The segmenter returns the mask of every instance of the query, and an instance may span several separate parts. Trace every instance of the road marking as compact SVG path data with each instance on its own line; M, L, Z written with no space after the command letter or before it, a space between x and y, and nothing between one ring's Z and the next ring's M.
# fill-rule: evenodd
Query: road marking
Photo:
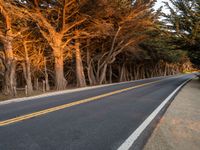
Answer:
M46 114L60 110L74 106L86 103L97 100L101 100L99 99L110 96L116 94L120 93L134 89L148 85L159 82L162 80L166 80L165 79L161 79L161 80L151 82L134 86L122 89L115 91L100 95L85 99L77 101L62 105L39 111L24 115L17 117L2 121L0 121L0 127L3 126L5 126L14 123L29 119Z
M141 134L147 127L158 114L165 106L170 100L184 85L192 79L190 79L188 80L183 83L172 92L158 107L153 111L139 127L126 139L124 143L122 143L120 147L116 150L128 150L132 147L134 143Z

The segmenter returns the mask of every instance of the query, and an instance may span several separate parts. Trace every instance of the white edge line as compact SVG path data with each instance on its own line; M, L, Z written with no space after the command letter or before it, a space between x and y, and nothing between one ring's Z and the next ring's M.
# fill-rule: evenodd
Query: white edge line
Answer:
M116 150L129 150L134 143L141 134L152 121L164 107L170 100L184 85L191 80L193 80L191 79L193 78L189 79L183 83L172 92L158 107L153 111L139 127L126 139L124 143L122 143L120 147Z
M129 83L146 80L160 78L165 77L165 76L160 76L161 77L156 77L143 79L130 81L121 82L117 83L107 84L94 86L90 86L81 88L72 89L60 91L47 93L34 96L26 97L11 99L3 101L0 102L0 106L3 105L9 104L12 103L20 102L25 101L32 100L40 98L51 97L49 96L54 96L62 94L72 93L74 92L87 90L91 89L95 89L96 88L109 86L114 85ZM169 75L171 76L166 76L166 77L172 77L181 76L179 75Z

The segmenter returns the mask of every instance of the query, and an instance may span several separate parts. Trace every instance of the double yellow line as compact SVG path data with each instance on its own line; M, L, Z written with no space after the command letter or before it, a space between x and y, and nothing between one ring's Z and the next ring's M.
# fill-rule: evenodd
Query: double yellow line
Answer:
M151 82L135 86L122 89L111 92L104 94L100 95L85 99L77 101L62 105L39 111L24 115L10 119L2 121L0 121L0 127L3 126L9 125L10 124L19 122L25 120L29 119L43 115L60 110L74 106L86 103L93 101L99 100L105 97L106 97L116 94L120 93L134 89L144 86L159 82L162 80L158 80L158 81Z

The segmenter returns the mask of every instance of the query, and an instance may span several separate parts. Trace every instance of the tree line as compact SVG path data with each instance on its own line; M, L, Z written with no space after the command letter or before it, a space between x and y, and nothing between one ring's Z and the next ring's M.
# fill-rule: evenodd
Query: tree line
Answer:
M52 0L0 0L0 89L4 94L9 95L16 93L16 88L26 88L29 95L35 90L39 90L42 84L46 91L52 89L59 90L63 90L71 86L83 87L89 85L94 85L124 81L134 80L158 76L172 75L190 70L192 67L191 59L195 64L199 64L199 1L179 0L171 0L172 4L178 8L172 7L167 2L166 5L171 11L170 15L162 14L161 9L156 12L153 8L156 0ZM188 6L190 6L190 20L187 22L188 16L183 16L189 12ZM175 13L179 9L181 13ZM165 19L161 20L161 14Z

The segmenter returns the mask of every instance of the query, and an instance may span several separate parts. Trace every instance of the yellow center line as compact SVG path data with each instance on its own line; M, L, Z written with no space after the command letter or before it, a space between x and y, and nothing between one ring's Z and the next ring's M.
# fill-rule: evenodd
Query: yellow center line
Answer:
M29 119L46 114L60 110L74 106L86 103L97 100L101 100L99 99L110 96L116 94L131 90L137 88L148 85L162 81L160 80L152 82L151 82L139 85L118 90L104 94L103 94L96 96L81 100L77 101L62 105L46 109L39 111L24 115L10 119L2 121L0 121L0 127L3 126L4 126L14 123Z

